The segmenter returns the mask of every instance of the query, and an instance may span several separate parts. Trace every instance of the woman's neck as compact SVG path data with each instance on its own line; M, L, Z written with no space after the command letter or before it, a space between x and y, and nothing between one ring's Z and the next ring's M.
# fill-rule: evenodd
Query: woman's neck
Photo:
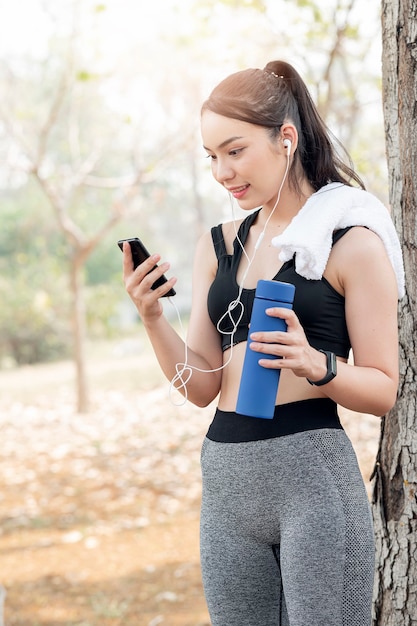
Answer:
M262 208L257 220L258 224L263 228L267 221L275 230L278 227L287 226L298 213L311 195L315 192L314 188L306 181L300 184L299 192L286 185L282 191L279 201L276 205L266 206Z

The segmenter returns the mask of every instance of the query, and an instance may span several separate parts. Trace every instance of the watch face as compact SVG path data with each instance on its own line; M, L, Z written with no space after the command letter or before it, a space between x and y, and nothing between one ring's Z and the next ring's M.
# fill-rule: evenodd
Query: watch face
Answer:
M334 353L330 352L329 354L330 358L330 373L332 374L332 378L334 378L336 376L337 372L337 361L336 356Z

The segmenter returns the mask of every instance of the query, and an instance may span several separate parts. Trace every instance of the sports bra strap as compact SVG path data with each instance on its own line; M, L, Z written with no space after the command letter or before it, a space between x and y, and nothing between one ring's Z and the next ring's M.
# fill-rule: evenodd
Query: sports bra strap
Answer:
M260 210L260 208L245 218L240 225L238 231L238 236L234 239L233 246L233 253L236 263L239 263L242 252L241 244L244 245L246 241L249 231ZM220 224L211 228L211 233L214 247L217 259L227 255L227 252L223 233L222 224Z
M227 254L225 243L223 235L222 226L221 224L218 225L211 228L211 233L214 247L217 259L219 259L223 256Z
M348 227L334 231L332 238L332 245L333 245L343 237L352 227L353 226L348 226Z

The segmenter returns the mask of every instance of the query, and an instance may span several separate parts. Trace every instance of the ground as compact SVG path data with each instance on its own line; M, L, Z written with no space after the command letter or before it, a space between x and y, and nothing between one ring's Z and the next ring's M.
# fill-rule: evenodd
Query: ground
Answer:
M197 409L188 404L180 406L178 396L172 397L145 339L91 346L88 353L91 406L89 413L81 415L74 411L73 365L69 362L34 366L0 372L0 428L2 444L0 459L0 588L6 592L3 623L0 604L0 626L209 626L200 577L198 547L200 488L199 458L201 441L207 428L213 408ZM379 420L374 417L343 412L343 421L357 452L362 472L368 487L379 436Z

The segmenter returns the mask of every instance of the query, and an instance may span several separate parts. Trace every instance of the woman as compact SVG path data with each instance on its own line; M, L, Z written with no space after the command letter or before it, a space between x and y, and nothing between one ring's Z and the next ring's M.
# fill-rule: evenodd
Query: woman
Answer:
M203 494L201 520L201 559L205 593L213 626L370 626L374 560L373 531L367 497L353 449L340 424L336 404L359 412L382 415L395 404L398 383L397 300L402 284L398 242L387 212L371 194L356 188L363 185L353 170L339 159L302 79L290 64L274 60L264 68L241 71L221 81L203 105L201 119L203 143L211 162L213 176L244 210L252 212L238 224L233 221L214 228L200 239L195 256L192 305L185 360L192 374L182 391L197 406L206 406L218 396L217 408L202 449ZM274 417L270 420L239 415L235 412L255 288L259 279L272 279L295 284L294 310L271 308L268 314L285 320L288 332L259 332L250 334L250 348L259 353L260 365L281 370ZM163 371L169 380L175 379L185 354L185 344L166 320L159 300L176 282L175 277L154 291L150 285L170 267L166 262L147 274L161 258L156 253L133 273L129 247L124 248L124 277L126 288L138 310ZM297 268L308 254L313 258L313 277ZM355 365L346 361L351 347Z

